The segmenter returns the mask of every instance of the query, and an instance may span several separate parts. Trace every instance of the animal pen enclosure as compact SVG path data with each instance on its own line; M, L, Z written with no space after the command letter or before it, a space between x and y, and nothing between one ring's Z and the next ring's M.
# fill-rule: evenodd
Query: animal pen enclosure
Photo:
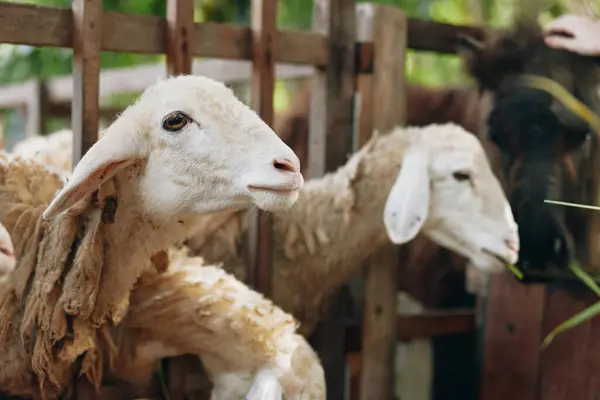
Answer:
M416 49L453 52L453 39L460 31L480 36L480 31L474 28L458 27L406 18L400 10L381 5L362 5L355 20L355 3L350 0L317 1L314 8L314 33L275 30L275 1L253 1L251 27L193 22L193 2L189 0L169 0L167 19L136 15L102 12L101 1L76 0L71 11L4 3L0 4L0 42L44 46L73 47L74 57L71 115L74 138L73 162L77 161L98 137L98 119L102 116L110 118L117 110L100 110L98 102L100 74L99 55L101 50L143 53L167 53L167 73L191 73L193 56L252 60L252 105L267 123L273 122L273 106L274 62L316 66L308 157L309 177L318 177L344 163L347 155L355 149L353 135L359 145L366 141L374 129L385 130L403 121L404 100L401 91L391 89L403 86L404 62L402 55L406 46ZM366 320L361 361L362 381L362 398L388 398L391 390L391 346L398 337L429 335L432 329L424 329L438 318L446 319L454 317L395 317L396 290L388 276L393 273L393 250L388 250L367 277ZM316 341L325 368L330 398L341 398L344 389L345 331L340 311L336 309L322 326ZM268 295L270 283L269 226L267 215L262 215L256 223L248 242L248 275L251 285ZM13 88L21 96L15 100L26 105L28 116L28 133L40 132L44 115L65 115L69 104L52 102L52 90L35 82L20 90ZM169 369L168 383L172 398L182 398L185 391L182 372L173 361ZM362 96L359 131L355 134L354 95L357 85ZM470 329L472 315L455 317L465 326ZM379 107L370 108L367 96L376 96ZM107 387L103 397L112 392Z
M405 99L401 89L404 85L404 53L406 48L453 53L455 36L463 32L482 39L485 30L472 27L460 27L407 18L401 10L386 5L362 4L358 8L353 0L314 0L313 32L278 31L275 25L276 0L253 0L251 26L193 22L193 0L169 0L166 18L108 12L103 12L100 0L74 0L72 11L0 2L0 42L41 46L72 47L74 52L72 91L57 102L53 97L63 86L56 80L43 84L33 82L0 94L0 107L26 105L29 133L41 132L44 115L70 115L74 134L73 159L75 164L97 139L99 118L112 118L119 110L101 108L98 101L101 84L99 58L100 51L167 54L166 74L209 73L193 69L193 56L238 60L251 60L251 104L268 124L273 124L273 93L276 63L313 66L314 71L308 144L308 178L319 177L343 164L349 154L366 142L374 130L384 131L404 121ZM351 383L350 399L391 399L393 363L392 351L395 341L475 330L475 310L448 314L433 312L415 316L397 316L396 311L396 249L390 246L371 261L365 281L363 326L347 328L344 323L345 301L342 295L335 301L314 337L314 342L325 368L329 399L341 400L348 387L344 364L350 364ZM271 282L270 225L268 214L260 214L255 220L246 245L247 252L248 284L269 296ZM193 360L183 358L169 360L166 380L171 400L182 399L199 388L194 380ZM90 386L83 384L77 388L77 398L132 398L119 386L105 386L98 397ZM298 69L289 65L282 68L282 75L313 74L312 70ZM495 382L484 377L485 399L494 399ZM521 375L509 373L502 386L511 387L521 380ZM516 282L506 282L509 289L522 290ZM349 347L360 347L360 352L347 353ZM151 83L141 80L139 90ZM519 363L516 353L509 361ZM155 391L144 396L159 396ZM361 343L352 346L350 340ZM375 107L370 99L377 99Z

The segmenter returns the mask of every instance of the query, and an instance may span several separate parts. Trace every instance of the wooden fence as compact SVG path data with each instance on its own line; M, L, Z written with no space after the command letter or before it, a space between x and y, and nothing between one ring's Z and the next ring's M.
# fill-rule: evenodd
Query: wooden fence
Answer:
M346 162L347 156L368 139L374 129L384 131L405 120L404 75L404 54L406 48L453 54L456 35L463 32L481 39L485 31L474 27L461 27L408 18L401 10L387 5L363 4L357 7L354 0L314 0L313 32L278 30L275 23L276 0L253 0L251 26L193 22L193 0L169 0L165 18L102 11L101 0L74 0L70 10L6 3L0 3L0 42L41 46L72 47L74 52L71 121L74 137L74 165L98 138L100 72L99 57L101 51L110 51L167 55L166 74L193 73L193 57L210 57L236 60L251 60L251 104L268 124L273 124L273 92L276 62L312 66L314 70L310 118L308 178L318 177ZM362 356L356 358L361 365L360 399L378 400L391 398L393 364L392 357L395 341L408 335L426 335L454 332L458 323L466 329L473 329L473 312L444 318L454 318L448 329L426 328L428 321L439 319L439 315L400 317L396 314L396 249L390 246L367 263L364 321L362 331ZM329 400L344 399L346 352L343 299L337 299L319 329L315 343L326 372ZM270 218L262 212L252 223L247 243L248 283L266 295L270 294L271 276ZM186 385L183 372L172 364L168 379L170 398L176 400L185 398ZM32 97L23 96L23 103L40 110L45 91L32 83ZM30 121L30 130L39 129L41 116ZM80 397L90 397L89 388L81 387ZM377 107L373 107L370 98L378 98ZM57 106L64 115L68 105ZM100 396L122 397L117 392Z

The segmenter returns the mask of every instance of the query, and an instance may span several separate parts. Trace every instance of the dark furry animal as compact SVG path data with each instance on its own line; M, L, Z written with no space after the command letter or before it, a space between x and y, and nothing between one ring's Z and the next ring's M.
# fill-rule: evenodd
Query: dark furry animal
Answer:
M588 242L597 236L598 226L595 212L543 203L545 199L591 204L598 203L596 175L598 170L597 160L598 140L589 125L547 92L522 85L518 79L525 74L537 75L551 79L565 88L581 102L596 112L600 112L600 99L597 88L600 83L600 64L597 59L547 47L544 43L540 27L520 24L513 31L483 43L465 36L460 41L459 50L468 73L475 78L481 96L487 96L491 101L491 109L485 110L485 137L500 150L505 188L519 228L521 245L519 266L525 271L563 269L574 259L590 267L594 264L600 265L600 258L591 253L599 246L590 246Z

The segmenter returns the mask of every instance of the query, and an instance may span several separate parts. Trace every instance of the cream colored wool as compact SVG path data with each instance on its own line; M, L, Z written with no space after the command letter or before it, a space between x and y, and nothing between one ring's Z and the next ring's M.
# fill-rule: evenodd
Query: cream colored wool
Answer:
M344 284L359 274L364 263L381 248L390 243L382 220L384 206L391 188L396 179L405 151L412 146L421 146L429 149L431 154L463 147L475 150L473 144L477 139L455 124L434 124L423 128L412 127L394 130L389 134L374 137L348 160L345 165L321 178L307 181L291 211L275 213L273 226L273 280L271 297L276 304L299 320L301 324L299 331L304 335L311 334L326 309L329 297ZM193 253L202 256L208 263L223 262L223 267L243 280L245 271L240 245L247 226L248 209L234 213L226 212L207 216L204 225L214 230L194 235L187 243ZM486 160L483 151L478 150L480 160Z
M14 243L17 265L0 289L0 389L6 394L40 398L55 398L81 373L98 386L105 370L118 355L112 330L122 322L128 311L131 293L140 277L154 268L151 257L190 236L202 214L225 208L255 205L269 211L289 208L297 198L297 190L303 185L297 157L253 111L237 100L230 89L208 78L193 76L178 76L161 80L151 87L113 123L81 160L65 185L58 173L34 161L0 155L0 221L6 228ZM281 348L268 337L258 337L256 351L270 349L259 354L261 363L253 366L259 373L270 368L290 369L292 354L275 354L273 349ZM288 194L280 194L271 189L284 187ZM181 355L195 348L177 348Z
M16 143L11 150L12 154L20 156L26 159L32 159L51 167L61 170L70 171L72 168L72 131L68 129L63 129L44 136L39 135L26 138Z
M132 380L147 379L151 368L155 365L159 355L163 357L178 354L177 349L186 348L190 354L199 355L213 385L213 398L221 400L236 400L244 398L251 385L256 367L269 358L285 357L292 353L290 369L279 369L274 365L274 371L282 385L284 398L299 400L306 399L317 400L326 398L324 376L318 357L303 337L295 333L297 323L291 316L220 268L206 265L200 257L188 257L185 250L171 250L169 270L163 274L145 274L138 282L132 294L129 311L119 329L122 349L118 354L132 354L132 347L139 356L121 359L116 369L118 376ZM168 324L156 323L168 320Z
M285 398L293 400L314 399L326 399L324 373L317 355L303 337L295 333L297 322L258 293L253 291L220 268L206 265L200 257L188 257L186 249L170 249L169 254L169 269L164 273L146 272L134 286L127 315L115 329L104 331L109 363L103 362L103 373L130 381L143 383L149 380L158 360L165 356L181 354L183 349L200 357L213 383L213 397L220 400L239 400L247 393L254 379L255 368L267 359L291 353L291 369L273 369L282 386ZM12 243L7 233L2 239L2 243ZM164 324L156 322L169 320Z

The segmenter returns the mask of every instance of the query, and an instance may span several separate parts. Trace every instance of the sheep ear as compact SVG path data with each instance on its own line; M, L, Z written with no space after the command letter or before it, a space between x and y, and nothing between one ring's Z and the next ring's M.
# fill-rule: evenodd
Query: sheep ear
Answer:
M113 177L116 173L139 160L147 157L147 146L141 135L137 134L134 129L124 130L125 126L118 119L97 142L92 146L75 167L69 181L55 197L43 214L43 219L50 219L68 209L80 200L90 195L104 183Z
M410 152L405 155L397 179L392 187L384 209L384 223L390 240L395 244L403 244L413 239L421 229L428 215L430 196L430 185L428 169L428 158L425 152Z

